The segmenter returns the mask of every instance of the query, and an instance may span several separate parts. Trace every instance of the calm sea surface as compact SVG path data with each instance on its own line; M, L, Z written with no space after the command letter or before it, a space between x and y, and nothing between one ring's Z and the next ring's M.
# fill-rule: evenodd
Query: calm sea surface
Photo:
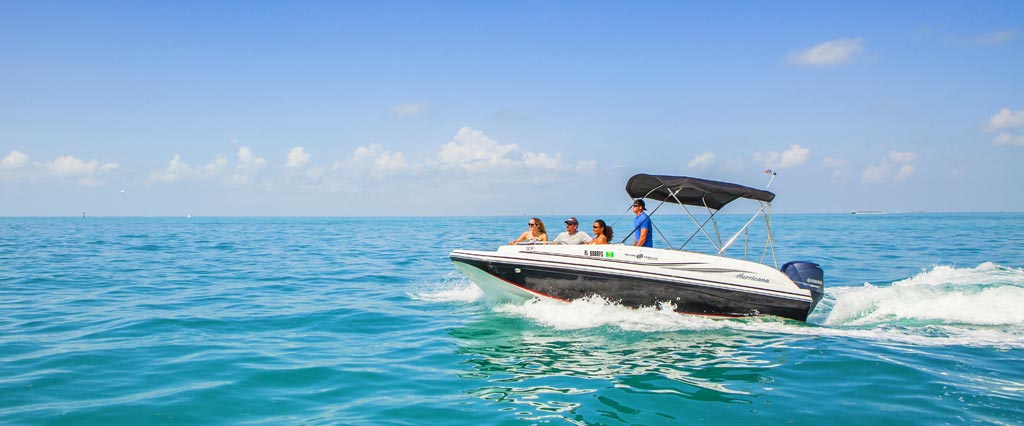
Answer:
M889 214L885 215L777 215L772 222L778 262L808 260L823 264L828 294L806 324L775 318L713 319L681 315L653 308L633 310L600 299L491 306L446 257L455 248L492 249L526 230L527 217L446 218L0 218L0 424L745 424L1022 424L1024 416L1024 214ZM692 231L688 217L664 216L654 222L678 246ZM543 217L554 237L563 217ZM747 254L759 257L764 245L750 241ZM724 217L733 229L747 218ZM615 229L627 229L632 218L622 218ZM738 243L730 252L741 257L745 248ZM595 217L581 216L584 230Z

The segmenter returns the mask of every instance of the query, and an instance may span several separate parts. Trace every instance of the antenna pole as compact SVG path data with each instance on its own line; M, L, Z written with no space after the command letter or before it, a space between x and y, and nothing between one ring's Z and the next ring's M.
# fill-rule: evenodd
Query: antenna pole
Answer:
M765 174L770 174L771 176L766 188L770 187L770 186L777 174L777 173L770 169L766 168L764 171Z

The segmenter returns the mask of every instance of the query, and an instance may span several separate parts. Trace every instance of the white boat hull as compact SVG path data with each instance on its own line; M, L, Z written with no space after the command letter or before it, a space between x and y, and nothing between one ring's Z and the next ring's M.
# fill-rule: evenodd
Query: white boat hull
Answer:
M563 300L571 300L596 294L627 306L651 306L667 302L673 304L679 312L708 315L742 316L768 314L804 321L818 300L811 291L796 284L785 274L773 268L753 262L692 252L617 245L535 245L531 246L504 246L495 251L456 250L450 253L451 260L493 300L520 300L536 297L548 297Z

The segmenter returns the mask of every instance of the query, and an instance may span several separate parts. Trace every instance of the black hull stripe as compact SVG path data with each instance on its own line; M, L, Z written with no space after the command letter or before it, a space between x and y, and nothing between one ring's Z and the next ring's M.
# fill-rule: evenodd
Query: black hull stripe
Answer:
M520 289L536 296L559 301L567 303L571 303L573 301L554 296L537 292L507 280L495 274L483 271L494 278L503 282L509 285ZM699 312L679 311L674 311L681 314L705 316L709 317L732 318L739 318L745 315L729 314L712 314ZM475 268L477 266L469 265Z

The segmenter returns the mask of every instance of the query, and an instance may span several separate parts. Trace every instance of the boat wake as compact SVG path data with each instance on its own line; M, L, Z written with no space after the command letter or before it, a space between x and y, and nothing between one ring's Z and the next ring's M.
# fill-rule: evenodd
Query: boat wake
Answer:
M881 324L954 324L987 326L1010 325L1024 325L1024 270L1005 267L987 262L973 268L958 268L947 266L935 266L930 270L906 279L885 286L866 283L860 287L838 287L830 289L832 307L824 324L832 326L859 326Z
M937 266L914 276L888 284L866 284L855 287L831 287L807 324L775 317L719 318L676 314L671 305L633 309L595 295L565 303L551 299L535 299L519 304L500 304L492 306L493 312L524 318L555 330L574 330L610 327L630 332L658 332L728 330L782 334L791 336L852 338L871 342L931 346L993 347L1003 349L1024 348L1024 285L1024 269L1009 268L986 262L976 267L960 268L948 266ZM482 292L467 279L459 280L456 275L439 286L410 295L415 299L432 302L471 302L484 300Z
M521 304L504 304L496 306L495 311L526 317L552 328L564 330L583 329L607 326L613 326L628 331L655 332L686 330L700 330L719 329L725 327L721 322L711 318L689 315L681 315L673 311L675 307L669 304L654 307L643 307L636 309L624 306L595 295L566 303L551 299L533 299Z

